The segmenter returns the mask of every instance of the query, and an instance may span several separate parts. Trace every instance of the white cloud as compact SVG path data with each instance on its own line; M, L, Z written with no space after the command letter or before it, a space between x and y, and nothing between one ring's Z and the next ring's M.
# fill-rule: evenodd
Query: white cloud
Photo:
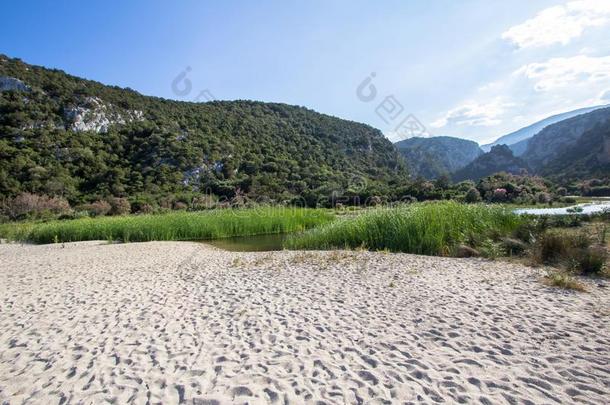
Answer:
M545 92L570 85L576 85L581 86L599 82L610 80L610 56L598 57L591 57L582 55L566 58L554 58L544 62L528 64L515 71L515 75L521 75L535 82L534 89L539 92Z
M610 1L604 0L577 0L542 10L533 18L528 20L521 24L512 27L502 34L502 38L511 42L520 48L538 47L559 44L566 45L573 39L581 36L586 28L603 26L610 23Z
M509 108L516 106L514 103L505 102L497 98L486 103L480 103L473 101L469 101L447 112L445 116L431 123L431 127L435 128L439 128L451 125L470 126L481 126L485 127L497 125L503 122L501 118Z
M599 98L601 98L599 99L606 102L610 102L610 89L607 90L603 92L602 93Z

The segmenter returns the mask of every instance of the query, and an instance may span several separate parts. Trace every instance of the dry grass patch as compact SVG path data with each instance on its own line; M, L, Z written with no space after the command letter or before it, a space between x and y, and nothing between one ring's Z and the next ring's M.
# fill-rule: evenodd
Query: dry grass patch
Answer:
M587 290L584 284L579 281L569 274L564 272L554 272L544 277L541 280L543 284L547 286L583 292L586 292Z

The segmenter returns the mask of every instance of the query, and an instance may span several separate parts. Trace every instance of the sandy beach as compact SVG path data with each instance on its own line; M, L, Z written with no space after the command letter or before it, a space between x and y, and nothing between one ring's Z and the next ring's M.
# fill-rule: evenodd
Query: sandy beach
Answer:
M538 282L544 271L498 261L362 252L297 252L239 253L222 251L204 244L168 242L121 244L85 242L36 246L13 244L0 244L0 404L118 403L271 404L469 403L496 404L610 403L610 282L588 281L588 294L549 288Z

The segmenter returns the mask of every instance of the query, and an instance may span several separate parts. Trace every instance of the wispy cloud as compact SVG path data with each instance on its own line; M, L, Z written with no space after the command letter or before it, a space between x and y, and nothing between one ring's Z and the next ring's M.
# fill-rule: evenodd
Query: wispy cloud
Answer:
M514 75L521 75L535 82L534 89L539 92L545 92L570 85L577 84L583 86L598 82L602 82L610 80L610 56L598 57L593 57L582 55L565 58L553 58L546 61L527 64L516 71Z
M512 27L503 33L502 38L511 42L520 48L541 47L556 44L566 45L572 40L581 36L588 27L598 27L610 23L610 1L604 0L577 0L542 10L534 17L518 25Z
M452 125L467 126L482 126L484 127L497 125L502 122L501 118L510 108L515 106L515 103L504 101L498 98L485 103L479 103L475 101L468 101L449 111L441 118L432 123L431 126L435 128L440 128Z

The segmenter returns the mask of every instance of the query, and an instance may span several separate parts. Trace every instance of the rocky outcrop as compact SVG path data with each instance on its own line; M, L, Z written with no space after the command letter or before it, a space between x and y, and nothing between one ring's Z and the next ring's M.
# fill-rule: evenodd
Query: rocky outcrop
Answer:
M134 121L140 121L144 119L142 111L134 110L123 110L119 111L110 104L105 103L97 97L87 97L82 104L70 106L64 109L64 118L66 122L66 128L75 132L92 131L100 133L106 133L111 125L124 124Z
M28 92L32 89L30 87L20 80L12 77L4 76L0 76L0 91L17 91Z

